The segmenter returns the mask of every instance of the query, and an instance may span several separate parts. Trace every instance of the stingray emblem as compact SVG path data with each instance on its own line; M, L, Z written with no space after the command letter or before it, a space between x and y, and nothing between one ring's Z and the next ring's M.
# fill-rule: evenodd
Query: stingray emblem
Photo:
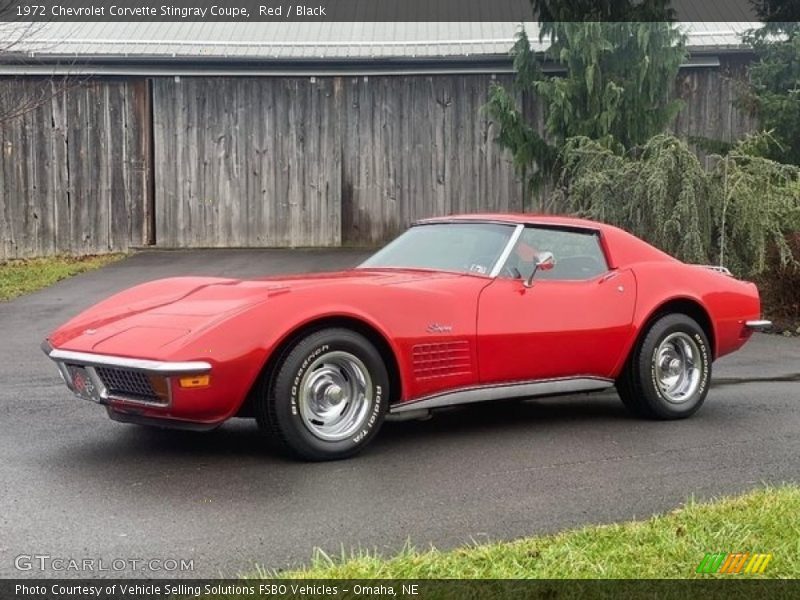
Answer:
M426 332L431 333L448 333L452 331L452 325L444 325L437 323L433 323L427 326Z

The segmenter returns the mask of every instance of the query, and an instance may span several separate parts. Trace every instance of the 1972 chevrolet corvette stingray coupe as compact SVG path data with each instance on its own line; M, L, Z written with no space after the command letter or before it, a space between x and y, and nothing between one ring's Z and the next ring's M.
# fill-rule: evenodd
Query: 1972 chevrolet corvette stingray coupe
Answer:
M498 214L437 218L419 222L354 270L248 280L182 276L138 285L93 306L52 333L42 345L68 386L78 396L103 404L113 420L166 427L212 429L233 416L255 417L260 427L284 449L309 461L350 457L371 441L387 415L423 417L436 408L472 402L595 391L615 386L628 410L653 419L687 418L700 408L707 394L713 360L739 349L755 331L770 326L760 318L760 299L755 284L737 280L723 269L684 264L620 229L595 222L564 217Z

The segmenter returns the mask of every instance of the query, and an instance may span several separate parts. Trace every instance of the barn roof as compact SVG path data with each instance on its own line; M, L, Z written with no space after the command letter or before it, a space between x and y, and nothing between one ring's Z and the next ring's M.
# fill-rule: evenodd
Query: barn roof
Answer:
M509 22L262 22L235 23L226 22L53 22L29 25L16 23L15 27L31 27L12 49L21 57L28 72L55 63L77 70L93 68L113 71L112 66L159 65L168 72L178 72L177 65L251 65L273 65L293 63L315 63L320 70L335 65L359 64L364 66L380 64L389 69L411 64L428 63L431 69L449 62L460 64L463 69L481 62L507 64L509 50L522 24ZM683 22L680 27L687 33L689 49L694 56L742 50L741 33L759 24L751 21L736 22ZM545 49L548 41L539 41L537 23L525 23L525 27L537 51Z

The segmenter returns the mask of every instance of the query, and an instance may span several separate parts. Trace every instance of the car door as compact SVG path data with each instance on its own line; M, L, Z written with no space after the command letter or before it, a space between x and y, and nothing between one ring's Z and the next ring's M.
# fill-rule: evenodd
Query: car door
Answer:
M610 378L630 339L636 294L636 280L631 270L609 270L599 237L599 232L572 228L538 227L526 227L498 277L481 292L478 305L477 340L480 379L482 384L584 376ZM536 260L544 252L552 252L555 262L552 270L537 270L529 288L524 284L533 271Z

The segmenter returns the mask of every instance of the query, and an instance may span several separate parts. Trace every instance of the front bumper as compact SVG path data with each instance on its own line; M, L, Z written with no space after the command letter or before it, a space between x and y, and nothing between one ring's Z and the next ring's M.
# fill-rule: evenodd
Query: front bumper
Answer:
M771 321L767 320L752 320L745 322L745 327L752 331L758 331L762 332L771 329L773 325Z
M42 345L42 349L49 358L55 362L62 377L68 388L79 397L108 405L114 403L128 404L158 408L169 408L172 402L172 376L191 374L203 374L211 371L211 364L203 361L179 362L149 360L55 349L46 340Z
M119 410L111 406L106 406L107 414L112 420L123 423L133 424L159 428L201 432L214 430L220 426L221 422L204 423L168 418L147 416L135 411L127 410Z

